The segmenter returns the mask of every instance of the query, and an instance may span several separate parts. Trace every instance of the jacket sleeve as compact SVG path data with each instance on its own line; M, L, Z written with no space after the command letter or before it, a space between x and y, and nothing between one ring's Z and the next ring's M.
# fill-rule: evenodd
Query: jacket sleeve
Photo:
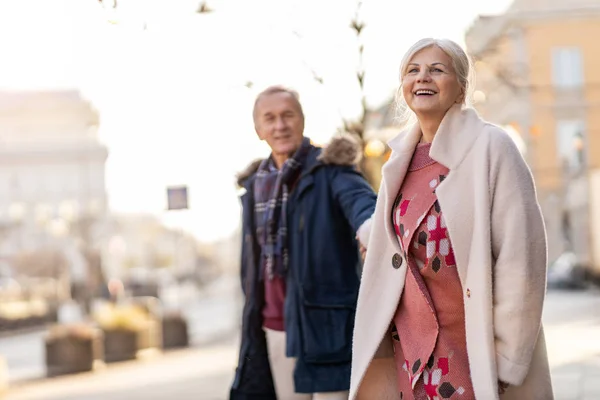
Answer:
M247 247L247 236L243 231L242 236L241 250L240 269L240 278L241 288L245 297L246 293L246 276L247 266L246 261L247 257L247 253L249 250Z
M249 255L248 253L251 251L249 240L249 233L246 231L248 230L245 224L243 222L242 227L241 243L240 262L240 274L241 288L244 295L246 295L246 274L248 267L247 262Z
M494 132L490 150L490 189L492 206L491 221L491 231L493 264L493 320L497 366L499 380L514 385L520 385L527 375L539 334L546 287L547 254L545 228L534 185L533 178L529 169L511 138L503 132Z
M251 194L247 192L240 199L241 204L242 230L240 260L240 275L242 290L245 296L247 289L247 279L248 271L252 269L252 264L256 263L257 257L259 256L256 242L256 238L253 231L254 222L253 205L253 199Z
M364 177L354 169L350 167L337 167L331 182L332 192L334 197L340 206L345 217L350 224L354 232L357 233L363 224L370 219L374 211L377 197L374 191ZM362 236L368 237L368 232Z

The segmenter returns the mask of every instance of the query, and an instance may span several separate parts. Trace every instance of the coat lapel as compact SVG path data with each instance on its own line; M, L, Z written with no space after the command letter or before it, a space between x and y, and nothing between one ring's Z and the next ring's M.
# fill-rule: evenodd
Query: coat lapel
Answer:
M436 193L451 237L470 237L464 232L464 224L460 223L465 217L464 212L460 212L460 193L449 189L456 184L452 170L457 168L468 153L479 135L483 130L485 122L478 116L475 110L456 105L447 112L438 129L431 146L430 157L450 170L446 179L436 187ZM382 169L382 184L387 188L386 207L386 215L390 216L386 224L386 233L395 245L399 247L391 218L394 201L403 182L414 151L421 136L420 126L416 124L404 133L399 135L388 143L395 154ZM468 257L468 249L457 248L458 244L453 243L459 275L463 286L466 281L466 269Z
M471 211L462 206L462 196L474 194L461 193L451 188L464 185L464 179L473 179L464 173L459 177L453 173L460 165L473 146L476 140L484 129L485 122L478 116L475 110L469 108L465 109L458 105L453 107L448 111L437 132L430 151L430 156L435 160L450 169L446 179L436 187L436 194L441 207L450 237L464 238L472 236L472 232L468 232L470 225L463 222L470 218ZM462 241L453 241L453 248L457 263L457 269L462 286L466 286L467 271L470 249L469 244Z
M420 139L421 134L418 125L415 125L404 134L400 134L389 142L388 144L393 151L393 155L384 166L382 170L382 184L386 189L381 193L385 193L384 206L384 212L386 217L385 228L388 238L398 251L400 250L400 245L394 229L392 215L395 201L408 169L415 149Z
M463 109L461 105L454 105L446 114L440 125L432 143L430 153L430 157L446 167L451 171L457 168L466 156L483 129L485 123L477 114L475 110L468 108Z

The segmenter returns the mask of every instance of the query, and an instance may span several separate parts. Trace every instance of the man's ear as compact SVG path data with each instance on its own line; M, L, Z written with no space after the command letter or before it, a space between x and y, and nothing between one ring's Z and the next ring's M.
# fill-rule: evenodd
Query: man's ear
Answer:
M263 136L260 132L258 125L255 122L255 126L254 124L255 131L259 139L259 140L264 141L264 137Z

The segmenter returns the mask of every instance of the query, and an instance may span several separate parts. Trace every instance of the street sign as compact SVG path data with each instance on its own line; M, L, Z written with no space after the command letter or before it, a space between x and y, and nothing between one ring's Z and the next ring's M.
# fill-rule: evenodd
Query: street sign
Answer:
M188 203L188 190L187 186L177 186L175 187L168 187L167 190L168 210L180 210L189 208Z

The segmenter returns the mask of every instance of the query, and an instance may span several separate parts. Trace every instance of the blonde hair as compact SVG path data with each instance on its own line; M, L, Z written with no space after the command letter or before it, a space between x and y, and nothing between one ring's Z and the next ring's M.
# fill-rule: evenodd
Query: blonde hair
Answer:
M447 39L424 38L413 44L405 54L402 59L400 67L400 86L396 95L396 105L398 112L398 119L401 125L408 125L416 121L416 117L413 111L409 108L403 95L402 87L403 79L407 71L408 64L417 53L425 49L436 46L449 56L452 61L453 68L464 94L463 105L469 107L471 106L475 80L474 71L470 57L466 53L458 44L451 40Z

